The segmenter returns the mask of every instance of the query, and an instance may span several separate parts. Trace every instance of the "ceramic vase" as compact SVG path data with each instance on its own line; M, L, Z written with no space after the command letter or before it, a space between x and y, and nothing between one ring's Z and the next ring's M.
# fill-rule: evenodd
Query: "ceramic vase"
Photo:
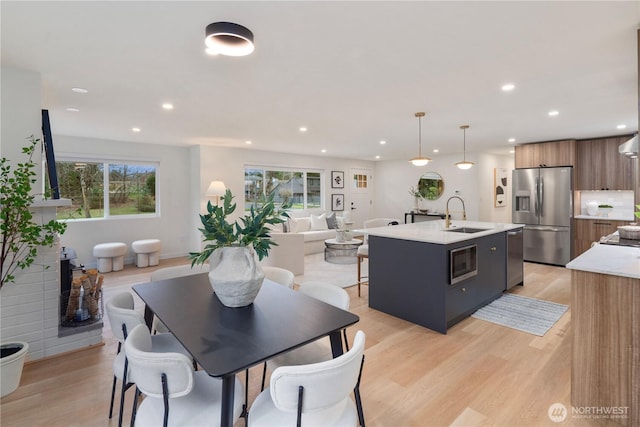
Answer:
M2 354L0 361L0 384L1 388L0 393L0 398L15 391L19 385L26 355L29 347L28 343L19 341L14 341L7 343L3 343L0 347Z
M264 278L264 272L257 262L253 249L249 247L239 246L217 248L212 254L209 261L210 265L209 279L214 292L223 305L230 307L244 307L253 303L262 285Z

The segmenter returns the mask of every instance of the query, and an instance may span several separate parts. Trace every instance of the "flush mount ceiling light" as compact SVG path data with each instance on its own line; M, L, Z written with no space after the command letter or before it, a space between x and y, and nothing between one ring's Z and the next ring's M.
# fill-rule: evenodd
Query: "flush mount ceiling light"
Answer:
M408 161L415 166L425 166L431 159L427 157L423 157L421 151L421 118L425 116L425 112L416 112L414 116L418 118L419 124L419 153L418 157L413 158Z
M245 56L250 54L254 51L253 34L249 29L241 25L229 22L217 22L209 24L206 28L205 44L207 47L206 52L213 55L240 56Z
M456 165L458 168L463 170L470 169L474 164L473 162L467 161L466 160L466 131L469 127L469 125L461 125L459 128L463 130L463 161L461 162L457 162Z

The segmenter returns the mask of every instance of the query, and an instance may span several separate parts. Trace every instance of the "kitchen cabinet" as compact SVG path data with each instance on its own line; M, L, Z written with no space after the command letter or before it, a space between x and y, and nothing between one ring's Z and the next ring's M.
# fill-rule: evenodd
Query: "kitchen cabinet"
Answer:
M453 243L433 243L406 238L382 237L375 235L369 235L369 307L445 334L447 329L469 316L476 310L502 295L506 288L506 234L507 230L476 237L471 234L465 236L464 240ZM469 248L476 247L477 261L477 274L463 279L451 286L451 254L452 250ZM408 227L412 225L402 225L396 227Z
M618 226L626 225L629 221L610 220L606 218L602 218L600 219L574 219L574 257L576 257L588 250L593 242L598 242L601 237L608 235L616 231Z
M633 190L633 184L635 180L635 164L636 160L627 158L619 153L618 149L619 145L628 140L630 136L591 139L578 141L576 149L577 161L576 174L576 190Z
M574 166L576 159L576 140L565 140L558 141L520 145L515 147L515 168L525 168L538 167L542 165L550 167L555 166Z

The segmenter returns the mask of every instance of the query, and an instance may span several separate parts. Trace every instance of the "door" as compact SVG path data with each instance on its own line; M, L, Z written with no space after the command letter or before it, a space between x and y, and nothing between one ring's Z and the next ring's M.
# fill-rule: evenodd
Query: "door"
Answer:
M373 179L372 171L369 169L357 169L355 168L350 170L349 183L351 219L353 223L353 228L362 228L364 220L371 219L373 215L373 208L372 195L373 189L372 185Z
M541 196L539 207L541 225L547 225L565 227L569 227L572 216L572 188L571 184L572 178L572 167L559 167L557 168L544 168L540 169L539 187Z
M538 208L537 187L539 175L539 168L533 168L531 169L517 169L513 171L513 207L512 222L520 224L538 224Z

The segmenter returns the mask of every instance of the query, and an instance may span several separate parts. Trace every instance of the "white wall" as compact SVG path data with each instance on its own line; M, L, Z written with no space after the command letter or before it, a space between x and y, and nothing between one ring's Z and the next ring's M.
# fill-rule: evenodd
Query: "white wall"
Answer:
M32 135L36 138L41 138L42 134L41 127L41 78L39 73L7 67L1 67L0 72L1 89L0 136L0 155L9 159L14 165L17 160L21 162L25 160L22 149L28 142L27 138ZM42 175L38 169L34 189L42 188ZM34 161L39 164L42 160L42 156L38 146L34 155Z
M374 162L318 156L314 157L283 153L278 153L246 149L218 147L200 147L200 194L199 198L202 212L206 210L206 200L205 193L211 181L218 179L222 180L235 196L234 200L238 205L237 213L241 213L244 208L243 198L244 186L244 165L255 165L275 167L296 167L304 169L316 169L324 172L324 198L325 211L331 211L331 193L343 193L345 197L345 206L350 206L351 201L348 176L350 168L360 168L374 170ZM333 170L345 171L345 189L332 190L330 184L330 173Z
M376 200L375 217L395 217L404 220L404 212L410 212L414 207L414 199L408 192L411 186L416 186L421 175L426 172L436 172L442 176L444 181L444 194L436 201L423 201L423 208L444 213L447 199L458 192L464 200L468 220L498 222L509 222L511 217L510 200L510 191L507 195L508 202L507 207L493 208L493 170L497 167L507 168L509 178L514 165L513 156L503 156L467 153L467 159L476 163L470 170L460 170L454 164L460 160L460 155L449 155L435 156L427 166L421 167L412 166L408 161L382 161L376 163L375 172L376 181L375 190ZM459 200L452 200L449 207L451 211L461 211L461 206ZM460 218L460 214L456 212L451 214L453 219Z
M513 155L502 155L482 154L478 156L478 162L477 166L479 174L478 182L479 186L478 194L479 198L479 217L481 221L495 222L500 223L510 223L512 215L512 174L515 164ZM507 185L505 189L505 205L500 207L495 207L494 198L494 168L503 168L507 169Z
M66 232L61 239L62 245L74 248L78 256L76 263L94 267L96 263L92 253L93 246L98 243L111 242L124 242L130 247L125 262L134 263L134 254L130 248L131 242L141 239L159 238L162 242L161 258L185 256L188 251L191 212L189 203L191 190L188 148L149 144L142 144L58 135L53 135L56 158L60 160L66 156L85 157L92 159L156 161L160 162L157 178L159 188L160 216L155 218L118 218L70 221Z
M444 213L447 199L455 194L456 189L465 201L465 206L468 220L480 220L477 195L478 189L478 168L474 167L466 171L459 170L454 164L461 159L457 156L444 155L435 157L427 166L417 167L404 160L396 161L384 161L376 163L376 198L377 202L375 207L376 217L397 217L404 221L404 212L410 212L414 207L414 199L408 192L411 186L416 186L423 173L430 172L435 172L441 175L444 181L444 192L439 199L432 201L423 201L423 208ZM461 211L462 207L459 201L455 200L450 203L450 211ZM468 160L477 162L473 155L467 154ZM460 218L460 214L452 213L453 219Z

